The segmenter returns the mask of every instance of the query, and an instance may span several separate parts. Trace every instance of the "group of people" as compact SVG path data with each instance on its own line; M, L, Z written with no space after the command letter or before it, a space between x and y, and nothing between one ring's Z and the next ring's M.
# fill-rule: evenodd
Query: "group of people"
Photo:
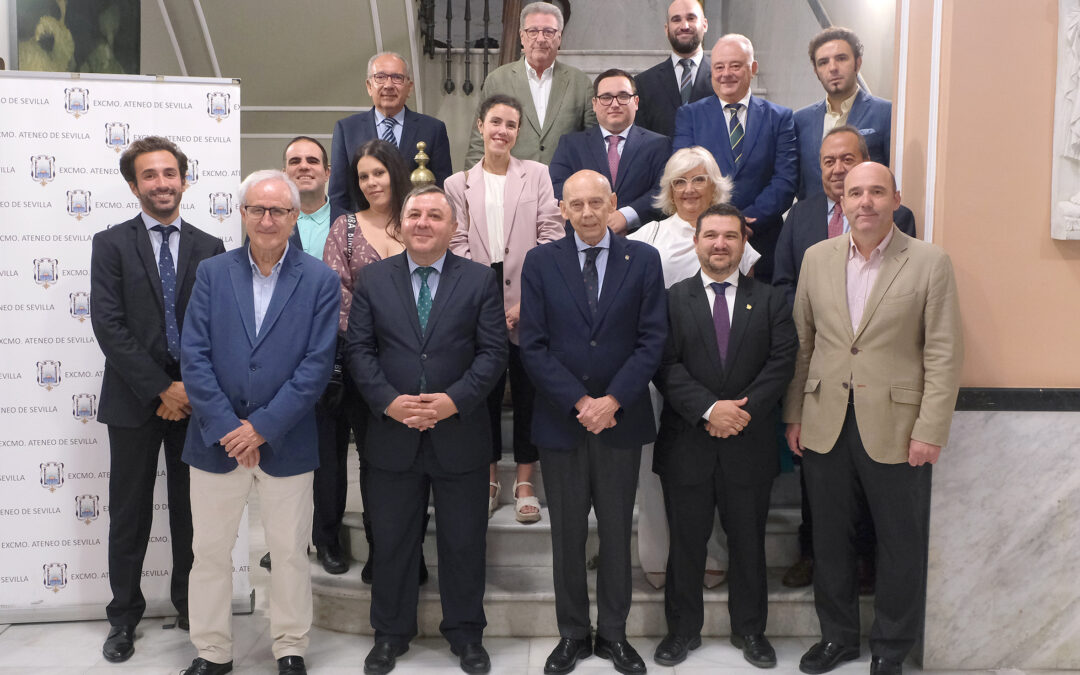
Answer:
M254 171L238 188L246 244L232 251L179 217L188 159L176 145L156 135L138 139L120 156L121 173L142 206L140 215L94 236L92 259L92 322L106 359L99 420L108 425L111 451L109 562L113 595L103 656L114 663L131 657L145 603L138 586L148 538L158 447L165 446L173 553L172 600L198 654L187 674L216 675L232 670L231 551L249 491L258 490L269 550L271 635L279 674L304 674L312 607L308 543L330 575L350 569L339 536L345 506L347 446L352 433L359 450L368 557L360 577L369 584L375 641L363 668L370 675L389 673L417 634L418 588L429 576L421 547L434 501L443 633L465 673L488 673L491 659L484 648L485 532L499 501L502 412L507 384L513 404L514 518L531 524L545 513L531 481L536 461L543 464L559 637L544 672L565 674L594 652L623 673L644 673L647 666L625 635L631 600L631 539L637 502L640 560L649 582L664 590L667 633L652 655L656 664L675 666L701 645L705 587L728 580L731 641L755 667L777 664L767 636L765 529L781 431L803 467L803 555L784 583L813 586L822 637L800 660L803 673L824 673L859 655L860 564L869 552L877 573L871 673L898 674L922 627L931 468L947 439L962 357L957 294L949 259L940 249L918 240L887 163L891 105L858 89L862 46L850 29L828 28L810 42L809 57L827 97L798 113L751 95L754 47L744 35L723 35L708 55L701 47L708 24L697 0L673 0L664 23L672 58L636 76L611 68L593 80L556 60L564 21L556 4L527 3L520 16L524 59L494 70L485 81L464 170L452 175L445 124L404 107L413 85L406 59L389 51L370 58L366 82L374 108L336 123L330 158L319 140L301 135L285 146L282 170ZM585 553L590 511L595 511L599 538L596 627L591 624ZM409 177L416 141L426 142L437 184L413 189Z

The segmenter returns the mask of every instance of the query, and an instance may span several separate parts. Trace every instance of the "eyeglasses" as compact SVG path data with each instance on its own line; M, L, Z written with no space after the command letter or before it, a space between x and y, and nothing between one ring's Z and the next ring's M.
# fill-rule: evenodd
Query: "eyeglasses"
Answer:
M529 28L521 30L529 37L530 40L536 40L541 34L545 38L551 40L559 33L559 30L551 28L545 28L541 29L537 28Z
M277 207L267 207L255 205L244 205L243 208L247 215L257 220L261 220L266 213L270 213L272 220L277 221L283 221L294 209L288 209Z
M682 177L678 177L671 180L670 184L673 189L680 191L684 190L691 185L695 188L700 189L712 181L706 174L700 174L689 179Z
M635 95L623 92L615 95L609 94L604 94L594 97L594 100L598 100L602 106L610 106L616 99L620 105L627 105L633 97Z
M407 78L404 74L398 73L380 73L382 72L371 75L369 79L378 85L382 85L389 81L396 85L400 85L404 84Z

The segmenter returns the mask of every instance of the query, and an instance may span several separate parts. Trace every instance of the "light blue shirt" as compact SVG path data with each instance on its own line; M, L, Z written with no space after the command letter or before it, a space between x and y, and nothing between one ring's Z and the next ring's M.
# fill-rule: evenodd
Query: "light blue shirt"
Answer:
M250 246L248 248L248 255L253 275L253 286L254 312L256 335L260 332L262 323L274 292L280 274L280 270L284 259L289 249L289 245L286 241L286 246L280 258L274 265L268 277L263 275L251 255Z
M613 134L601 126L601 131L604 143L604 150L606 155L609 136L616 135L621 139L618 143L618 147L617 151L620 158L622 157L625 147L629 132L633 125L631 125L618 134ZM627 230L635 229L640 223L639 217L635 209L629 206L618 208L618 212L622 214L626 220ZM623 168L620 160L619 171ZM611 189L614 191L614 184Z
M153 230L152 228L158 225L173 226L177 227L177 232L169 238L169 248L172 258L175 273L178 263L178 259L181 219L179 215L170 223L160 223L144 212L140 213L152 244L154 259L156 263L159 259L163 237L162 233Z
M402 130L405 117L405 108L403 107L393 118L396 122L393 131L395 138L395 144L400 148ZM376 109L374 109L376 130L377 135L381 140L383 133L383 120L388 118Z
M826 224L828 223L832 215L832 212L836 202L828 198L827 199ZM850 228L846 214L845 213L842 217L843 226L842 231L843 235L849 233ZM841 211L842 215L843 211Z
M609 228L602 239L596 246L602 249L597 256L595 263L597 271L598 281L597 296L600 297L602 290L610 246L611 232ZM578 253L579 265L583 270L586 259L585 250L592 247L580 239L575 230L574 237Z
M430 291L432 301L434 301L439 283L446 256L445 251L442 256L430 266L436 271L430 273L427 279L427 283ZM421 275L415 274L415 270L421 266L414 262L411 257L407 255L411 283L414 302L417 302L421 286Z
M324 205L310 215L300 211L296 225L305 252L317 258L322 259L325 242L328 236L331 224L330 219L331 210L329 200Z

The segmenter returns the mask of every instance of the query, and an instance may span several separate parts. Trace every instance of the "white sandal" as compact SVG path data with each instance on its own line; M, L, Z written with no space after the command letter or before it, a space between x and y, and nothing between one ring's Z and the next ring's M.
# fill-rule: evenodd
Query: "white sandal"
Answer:
M530 523L539 521L541 519L540 504L539 499L534 495L518 497L517 492L519 486L525 486L534 487L530 481L515 482L513 488L513 494L515 501L515 505L516 521L523 523ZM537 510L533 513L529 513L523 512L523 508L531 506Z
M495 490L494 495L489 495L489 512L488 517L491 518L498 505L499 496L501 491L501 485L499 482L491 481L489 483L489 488L494 486Z

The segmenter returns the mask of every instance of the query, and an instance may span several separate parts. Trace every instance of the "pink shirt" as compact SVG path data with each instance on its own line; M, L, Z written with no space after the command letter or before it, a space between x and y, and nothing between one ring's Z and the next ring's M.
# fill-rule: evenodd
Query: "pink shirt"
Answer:
M850 240L846 269L846 282L848 306L853 332L857 332L863 316L866 303L875 283L883 261L884 253L890 242L894 231L890 228L886 236L872 251L868 259L863 257L857 248L853 239Z

